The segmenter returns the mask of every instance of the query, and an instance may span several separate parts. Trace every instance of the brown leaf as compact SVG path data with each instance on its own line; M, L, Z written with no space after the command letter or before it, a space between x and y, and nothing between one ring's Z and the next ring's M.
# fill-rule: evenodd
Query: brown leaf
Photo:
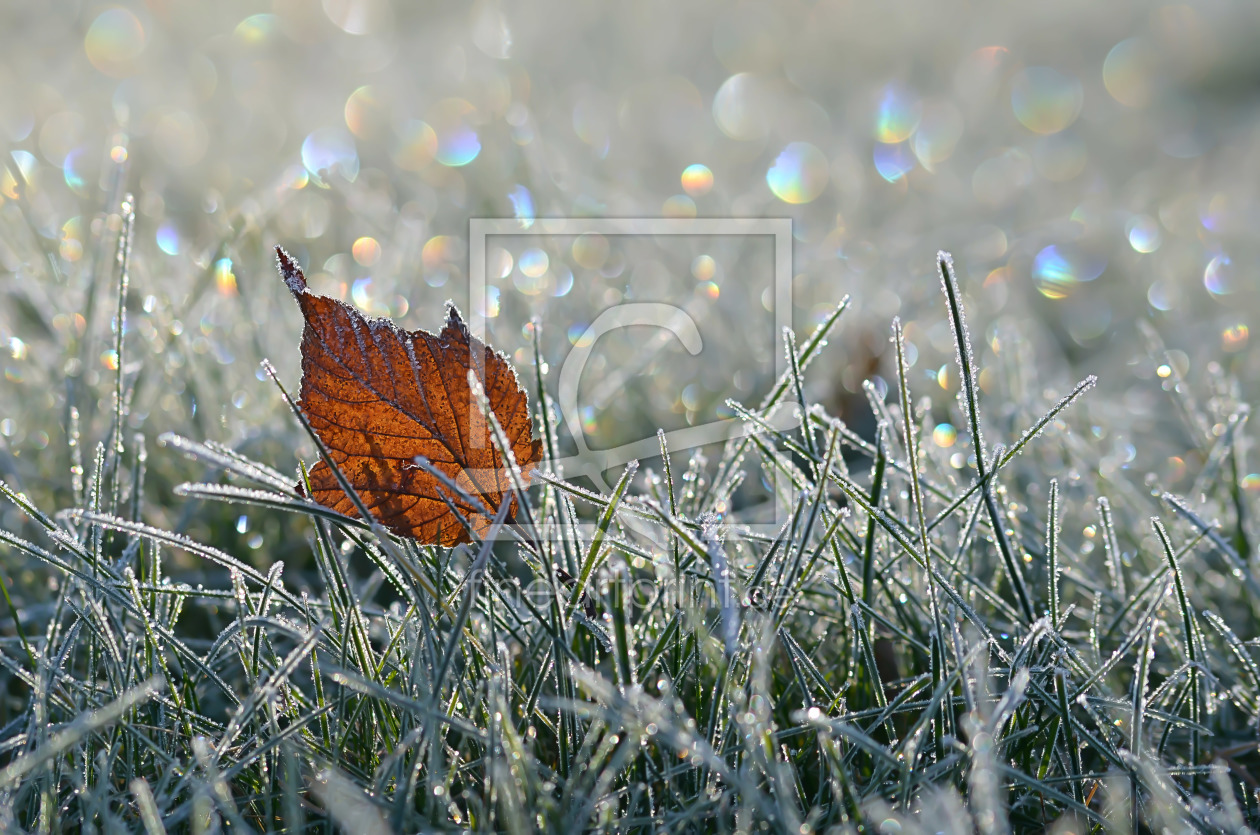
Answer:
M509 517L517 511L507 470L468 384L468 370L473 367L528 484L529 471L541 458L541 442L533 440L527 397L506 357L471 335L454 305L449 305L447 324L437 336L424 330L405 332L388 319L368 318L339 300L310 293L300 267L277 246L278 269L306 318L301 347L303 371L299 404L336 463L374 517L393 532L428 543L449 546L471 539L442 496L446 496L477 533L485 533L502 501L510 501ZM344 514L358 516L354 504L339 485L333 472L322 459L309 472L313 500ZM454 494L413 462L421 455L473 497L480 499L489 517Z

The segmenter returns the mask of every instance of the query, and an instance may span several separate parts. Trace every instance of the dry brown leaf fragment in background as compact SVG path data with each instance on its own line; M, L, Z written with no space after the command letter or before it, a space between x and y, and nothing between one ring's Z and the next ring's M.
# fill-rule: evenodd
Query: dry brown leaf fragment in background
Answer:
M509 518L517 511L509 475L471 390L467 373L473 367L524 477L541 458L541 442L532 439L532 423L526 395L506 357L472 335L452 303L445 326L439 334L403 330L386 318L368 318L339 300L309 292L302 269L280 247L276 248L278 268L306 319L301 343L302 375L299 405L341 471L374 517L390 531L428 543L449 546L471 540L467 531L446 502L450 500L474 530L483 535L503 501L510 501ZM309 472L313 500L349 516L359 515L327 463L321 460ZM481 500L490 517L460 498L414 462L421 455L470 495Z

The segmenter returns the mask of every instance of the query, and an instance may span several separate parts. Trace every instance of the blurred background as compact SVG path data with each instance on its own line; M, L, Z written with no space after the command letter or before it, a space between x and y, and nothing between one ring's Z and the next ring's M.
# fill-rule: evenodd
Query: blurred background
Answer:
M134 382L132 425L258 448L276 467L292 467L292 449L311 454L257 364L269 356L296 389L300 318L274 272L269 248L280 242L306 266L313 287L411 327L438 327L445 298L466 306L469 217L516 217L525 231L547 216L791 217L794 222L794 326L805 334L847 293L854 304L810 378L812 398L861 426L863 378L890 378L889 321L904 319L916 394L933 396L937 446L962 445L948 408L957 384L934 260L938 248L954 252L985 364L1000 361L1006 333L1022 337L1028 390L1050 399L1088 372L1102 376L1091 400L1103 472L1141 467L1172 488L1196 469L1163 388L1219 385L1229 371L1254 388L1256 362L1248 332L1260 309L1256 276L1260 133L1260 4L1242 2L1160 3L702 2L428 4L365 0L6 3L0 30L0 365L0 471L31 490L62 482L71 404L88 428L107 420L114 371L111 255L122 194L134 192L137 209L125 365ZM601 306L656 293L695 301L710 345L700 364L671 361L667 343L635 371L642 381L591 403L582 421L594 447L636 435L625 427L709 421L728 396L755 403L769 386L765 357L739 353L767 319L765 251L704 240L654 255L617 240L519 237L491 249L488 340L529 367L529 316L542 317L547 360L557 362Z

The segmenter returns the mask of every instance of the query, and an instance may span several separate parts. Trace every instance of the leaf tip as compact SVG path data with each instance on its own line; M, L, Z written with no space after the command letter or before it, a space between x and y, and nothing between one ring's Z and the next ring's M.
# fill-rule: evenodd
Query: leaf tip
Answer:
M458 308L453 300L448 299L445 303L447 311L447 327L452 327L459 331L467 331L467 327Z
M287 287L296 296L305 292L307 288L307 283L303 272L297 262L278 244L275 248L278 269Z

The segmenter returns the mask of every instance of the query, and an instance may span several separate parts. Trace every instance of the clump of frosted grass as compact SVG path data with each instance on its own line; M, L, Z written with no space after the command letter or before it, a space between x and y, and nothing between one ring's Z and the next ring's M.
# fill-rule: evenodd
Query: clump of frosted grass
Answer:
M6 476L0 547L8 624L0 640L5 699L0 741L0 821L6 829L124 831L294 831L331 826L367 833L429 830L915 832L1215 830L1258 826L1256 724L1260 703L1251 496L1242 483L1246 406L1221 397L1183 409L1193 422L1211 416L1225 431L1199 434L1204 471L1193 493L1180 497L1102 474L1076 414L1095 381L1088 377L1026 424L982 400L977 357L951 259L939 257L944 312L955 335L959 389L953 417L972 465L959 468L937 452L911 386L899 322L892 401L866 387L880 429L867 439L808 398L808 369L837 362L825 348L847 302L802 339L790 335L788 371L758 405L730 404L755 431L681 467L662 439L659 471L629 465L607 496L549 474L558 451L553 424L540 424L548 456L532 488L517 487L525 527L491 526L505 537L448 550L419 545L302 499L282 457L264 461L218 442L214 430L162 434L156 455L133 429L129 405L152 357L125 335L133 215L128 204L94 279L113 300L114 375L97 383L108 403L84 429L71 420L64 482L35 501ZM282 520L294 534L285 554L242 554L185 533L187 519ZM749 528L736 491L751 472L782 477L789 516L770 534ZM199 469L196 481L143 489L153 459L172 471L186 457ZM803 430L778 430L775 411L795 408L806 418ZM537 355L532 388L540 415L548 392Z

